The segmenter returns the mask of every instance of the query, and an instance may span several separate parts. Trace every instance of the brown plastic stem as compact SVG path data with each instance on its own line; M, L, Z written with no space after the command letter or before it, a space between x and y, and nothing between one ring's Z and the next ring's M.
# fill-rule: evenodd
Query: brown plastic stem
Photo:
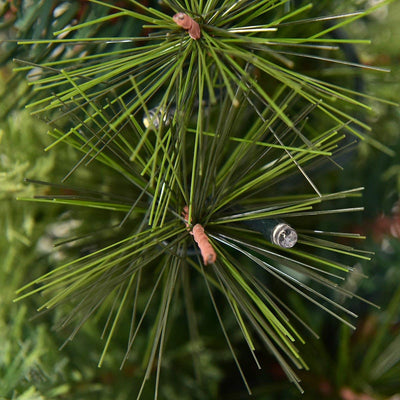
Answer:
M216 261L217 256L215 251L213 247L209 241L209 239L204 230L203 226L200 224L196 224L190 232L191 233L199 248L202 256L204 265L207 265ZM182 214L185 220L185 223L188 229L190 229L190 225L188 219L188 206L184 206Z
M200 39L201 35L201 32L199 24L189 16L186 14L181 12L176 14L173 17L173 21L184 29L188 31L189 35L192 39L196 40Z

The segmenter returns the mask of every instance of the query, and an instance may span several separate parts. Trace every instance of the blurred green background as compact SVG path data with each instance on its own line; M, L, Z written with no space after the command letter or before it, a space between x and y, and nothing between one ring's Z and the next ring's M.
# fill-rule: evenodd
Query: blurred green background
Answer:
M140 378L140 359L133 359L121 372L119 367L126 345L124 335L117 335L102 368L96 368L102 350L101 323L95 318L84 325L75 340L59 351L69 332L55 332L52 327L57 318L57 312L37 316L36 310L41 300L35 297L14 304L15 290L46 271L68 255L52 246L53 240L67 238L81 222L78 214L71 217L69 209L59 206L45 207L35 204L16 201L17 196L31 197L38 189L23 182L24 178L36 178L47 181L57 181L64 171L64 160L74 160L75 155L65 147L56 148L47 154L43 150L51 141L46 135L47 125L32 117L21 106L28 100L30 95L24 79L17 79L12 72L12 57L24 58L23 51L10 44L2 44L0 48L3 63L0 70L0 219L2 235L0 241L0 399L135 399ZM294 296L290 300L292 305L320 336L319 341L311 337L301 350L310 366L310 371L301 374L305 394L301 395L287 382L276 362L266 354L262 371L254 370L244 362L254 394L252 399L340 399L347 400L400 399L400 161L400 108L369 100L372 110L365 118L372 128L372 135L395 152L392 157L362 142L348 156L344 173L326 171L323 188L330 190L364 186L363 204L366 211L357 220L342 218L334 223L346 230L363 233L368 237L361 247L376 254L371 262L361 262L353 267L369 276L361 280L354 276L345 283L361 296L378 305L380 309L353 301L351 307L359 315L357 332L352 332L321 311L310 310ZM249 398L239 378L223 339L210 336L207 340L210 348L203 349L202 366L206 370L207 381L199 385L191 375L190 345L180 345L166 353L160 399L245 399ZM364 64L391 68L391 74L371 73L363 75L365 90L369 94L396 102L400 102L400 0L351 26L347 30L349 37L372 38L372 45L357 46L357 54ZM0 39L32 33L27 20L13 20L11 5L19 3L2 0L0 4L4 12L0 32ZM349 7L346 1L329 2L329 12ZM73 2L76 14L86 6L85 2ZM373 1L353 1L355 9ZM151 384L144 394L143 399L152 399ZM46 9L48 1L32 2ZM138 342L146 342L145 334ZM246 351L239 346L239 355Z

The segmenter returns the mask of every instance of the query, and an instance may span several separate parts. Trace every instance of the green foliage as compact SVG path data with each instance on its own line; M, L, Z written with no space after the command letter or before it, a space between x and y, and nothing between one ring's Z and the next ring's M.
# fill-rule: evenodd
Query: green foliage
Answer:
M107 46L103 43L92 40L101 35L108 34L122 37L132 35L138 35L141 30L141 25L134 22L113 24L101 23L80 29L79 34L80 38L91 39L90 44L83 47L79 45L71 46L66 43L61 43L56 40L45 46L29 45L21 46L17 43L22 40L33 39L39 40L54 39L54 33L58 30L91 20L105 17L107 23L107 16L112 10L92 2L76 0L9 0L0 2L0 64L5 64L11 61L18 62L34 67L45 61L53 61L78 57L85 55L95 54L103 50ZM25 74L16 72L6 77L7 91L0 92L3 99L0 111L0 116L7 115L13 110L24 106L35 97L30 88L20 84L25 80ZM33 68L28 80L37 79L38 69ZM74 31L66 36L71 40L74 36ZM66 35L58 35L58 39L65 38ZM18 91L18 96L14 95Z
M398 240L392 240L392 253L382 252L369 267L370 270L382 269L383 263L388 263L388 267L376 274L374 285L361 285L354 276L349 278L347 285L359 285L362 292L369 297L376 299L382 306L382 310L360 309L360 319L357 331L352 332L344 326L338 329L324 321L324 326L321 330L321 342L309 344L304 348L304 352L312 362L310 376L303 376L306 393L305 397L311 399L321 396L328 399L344 398L351 395L374 399L387 399L400 392L400 388L398 379L400 368L400 335L398 326L400 294L398 287L390 282L398 279L399 251ZM380 283L380 274L386 277ZM314 316L308 315L306 319L311 320ZM306 312L304 306L302 310Z
M260 368L263 354L271 353L290 380L300 389L300 375L293 368L309 370L310 360L301 356L306 331L314 333L302 308L289 291L315 305L354 329L351 319L357 315L343 304L343 298L360 297L342 283L348 274L355 276L354 263L371 258L371 252L356 250L362 235L346 231L337 221L341 215L357 211L362 188L332 190L316 172L328 166L340 167L341 157L352 137L365 140L389 153L394 152L364 133L371 128L362 113L370 110L370 102L390 107L396 103L360 93L347 85L360 78L354 67L375 73L387 71L379 66L366 66L346 58L346 47L369 42L341 36L342 29L392 2L387 0L360 13L350 9L332 17L319 18L319 7L287 1L164 1L162 6L150 7L134 0L119 5L91 0L89 10L98 11L72 26L53 28L58 39L21 40L20 44L36 51L41 63L29 61L14 71L24 73L35 67L31 95L36 98L29 106L35 115L48 120L53 143L46 143L47 157L32 164L19 164L19 159L35 158L36 147L20 148L12 160L5 158L7 197L11 189L18 194L23 211L32 204L30 233L35 226L35 236L22 242L20 230L6 224L14 239L50 253L46 240L54 240L56 247L49 260L55 267L34 272L35 279L18 290L18 300L42 293L40 312L60 307L54 326L66 333L65 344L73 339L82 325L87 339L103 325L104 348L98 359L107 370L115 371L121 361L132 381L132 387L121 385L119 398L138 397L216 399L223 375L216 364L226 360L226 352L219 350L223 339L247 390L251 392L239 342ZM31 334L22 351L10 345L4 365L16 360L5 380L6 396L16 389L23 396L52 396L48 385L59 395L71 395L74 385L60 385L56 376L43 390L19 385L37 361L43 358L42 337ZM297 230L298 240L294 249L273 244L264 227L283 219ZM76 379L86 396L109 396L110 387L90 369ZM184 11L200 23L201 39L194 40L171 19L171 14ZM339 352L337 386L347 383L340 376L350 342L344 333ZM193 234L200 223L216 259L198 248L199 238ZM37 210L51 208L57 217L48 212L43 221L35 217ZM58 57L48 59L48 49L63 47ZM79 351L70 358L82 366L87 365ZM6 338L22 324L5 325ZM29 266L38 253L32 250L24 259ZM29 171L26 187L14 184ZM80 52L83 46L92 50L76 56L64 49ZM114 386L123 378L110 372ZM41 1L30 13L43 13ZM126 36L111 25L126 26ZM23 350L33 354L23 364ZM365 363L376 361L377 349ZM375 348L384 346L379 333ZM126 352L116 345L127 340ZM388 349L398 349L396 338ZM142 23L147 35L136 28ZM96 351L87 352L92 361ZM79 388L72 396L82 396ZM214 334L216 323L221 334ZM32 197L33 186L39 189Z

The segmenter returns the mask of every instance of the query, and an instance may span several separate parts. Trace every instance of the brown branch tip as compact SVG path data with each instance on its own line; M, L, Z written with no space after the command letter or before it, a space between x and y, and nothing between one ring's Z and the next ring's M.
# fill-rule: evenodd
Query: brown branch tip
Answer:
M216 253L213 247L209 241L209 239L204 230L203 226L200 224L196 224L190 232L193 236L193 237L197 244L200 250L203 260L204 266L215 262L217 257ZM186 228L190 229L188 218L188 206L184 206L182 214L185 220Z
M189 35L192 39L196 40L200 39L201 35L201 32L199 24L189 16L186 14L181 12L176 14L173 17L173 21L179 26L188 31Z

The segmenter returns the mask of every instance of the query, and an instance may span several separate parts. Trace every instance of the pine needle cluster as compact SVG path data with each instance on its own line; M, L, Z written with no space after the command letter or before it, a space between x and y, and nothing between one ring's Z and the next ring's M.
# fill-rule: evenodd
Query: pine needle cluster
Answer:
M105 315L104 350L98 363L102 366L111 343L126 315L131 318L122 368L136 350L138 331L148 331L148 342L142 356L145 374L137 396L142 396L147 379L155 375L155 399L158 395L165 350L175 334L174 322L186 316L188 322L187 339L190 343L201 343L202 298L209 297L208 307L215 310L216 320L247 389L251 391L230 335L239 331L258 369L262 367L256 352L262 347L274 355L290 380L302 391L296 369L309 369L300 352L304 331L314 332L285 301L286 293L291 290L352 328L355 314L332 296L332 292L347 298L359 297L341 285L356 260L369 260L371 253L355 249L362 235L319 228L320 220L363 210L356 203L363 188L324 193L320 170L341 169L340 158L354 141L366 140L391 153L365 133L370 127L357 115L368 110L372 97L340 85L341 78L325 79L317 73L319 67L329 76L339 65L348 71L344 81L351 81L361 68L380 73L388 70L347 60L342 48L367 41L344 38L332 33L390 3L386 0L368 10L316 17L311 3L271 0L165 0L154 8L132 0L126 6L91 0L91 4L108 11L101 16L54 31L59 39L23 40L19 45L45 48L61 45L75 50L100 45L103 50L39 63L26 60L15 72L29 72L36 99L28 105L33 114L47 121L53 141L45 150L67 145L80 155L74 165L68 166L60 183L28 178L28 182L49 188L38 195L20 200L63 205L87 210L75 235L55 244L68 249L72 258L18 290L18 300L40 292L45 298L39 311L50 310L61 305L70 311L59 322L59 328L70 328L69 342L92 315ZM90 38L79 33L113 21L117 24L143 23L141 34ZM201 35L194 37L171 18L180 12L199 25ZM201 226L213 257L205 258L194 227ZM199 349L192 352L195 374L202 375ZM236 326L227 328L226 321L233 317Z

